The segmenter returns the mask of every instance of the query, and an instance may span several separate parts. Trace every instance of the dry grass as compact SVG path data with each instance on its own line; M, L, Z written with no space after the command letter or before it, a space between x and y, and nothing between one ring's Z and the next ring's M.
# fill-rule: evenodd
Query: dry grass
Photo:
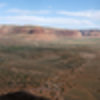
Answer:
M40 96L46 96L50 98L55 99L59 98L59 100L100 100L100 66L100 50L100 45L99 47L100 40L98 39L86 39L79 40L81 39L69 40L59 40L47 43L43 42L35 41L31 42L27 41L27 43L22 36L13 37L15 36L10 36L8 37L3 37L0 41L0 93L3 94L10 92L21 90L26 90Z

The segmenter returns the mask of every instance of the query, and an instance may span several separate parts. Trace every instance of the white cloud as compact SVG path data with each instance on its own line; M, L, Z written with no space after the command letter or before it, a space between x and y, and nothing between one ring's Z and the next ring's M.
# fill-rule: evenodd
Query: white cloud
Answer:
M58 17L47 17L33 16L8 16L4 17L0 17L0 23L3 23L1 22L8 24L16 24L25 25L26 24L39 25L52 26L50 27L57 26L63 26L61 27L66 26L94 26L94 25L91 21L87 20L83 20L71 18L66 18L60 17L56 18Z
M6 5L6 3L0 3L0 8L7 6Z
M69 16L73 16L76 17L74 16L79 17L90 18L94 19L94 18L98 20L100 20L100 10L89 10L85 11L81 11L77 12L65 11L59 11L56 13L63 15Z
M94 28L100 28L99 26L100 26L99 22L100 20L100 11L98 10L99 11L94 11L90 10L77 12L61 11L53 11L53 12L49 10L37 10L39 11L31 10L27 10L15 9L11 9L6 11L5 10L6 14L14 14L11 16L1 16L0 19L0 24L18 24L23 25L27 24L36 25L41 25L53 27L60 27L65 28L63 27L70 28L85 28L89 27ZM48 14L55 16L56 17L52 17L51 18ZM46 15L47 13L48 17L45 17L45 13ZM63 15L65 16L61 16L61 15ZM59 13L60 15L59 17Z
M15 9L11 9L6 12L8 13L21 14L21 15L32 14L30 15L35 14L49 14L51 12L47 10L27 10Z

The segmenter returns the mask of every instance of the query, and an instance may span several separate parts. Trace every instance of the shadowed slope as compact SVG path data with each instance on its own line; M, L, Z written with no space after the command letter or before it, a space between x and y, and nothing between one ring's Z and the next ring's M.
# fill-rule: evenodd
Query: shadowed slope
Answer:
M49 99L41 97L35 96L31 94L24 92L17 92L15 93L11 93L4 95L0 96L0 100L49 100Z

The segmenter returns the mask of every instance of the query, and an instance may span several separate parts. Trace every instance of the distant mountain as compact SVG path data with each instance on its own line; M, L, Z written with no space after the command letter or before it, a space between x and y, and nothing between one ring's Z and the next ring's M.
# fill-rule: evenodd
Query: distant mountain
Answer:
M83 30L79 31L82 33L82 36L87 37L100 37L100 30Z
M61 29L47 28L43 27L31 26L0 26L0 34L32 34L36 36L41 38L45 38L49 39L49 38L64 37L76 38L85 37L100 37L100 30L71 30Z

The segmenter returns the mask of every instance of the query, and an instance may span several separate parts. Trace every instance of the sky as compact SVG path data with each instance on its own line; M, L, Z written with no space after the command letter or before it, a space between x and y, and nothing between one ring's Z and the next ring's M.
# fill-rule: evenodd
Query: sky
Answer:
M24 25L34 25L50 27L62 28L71 29L100 29L100 0L0 0L0 25L4 24Z

